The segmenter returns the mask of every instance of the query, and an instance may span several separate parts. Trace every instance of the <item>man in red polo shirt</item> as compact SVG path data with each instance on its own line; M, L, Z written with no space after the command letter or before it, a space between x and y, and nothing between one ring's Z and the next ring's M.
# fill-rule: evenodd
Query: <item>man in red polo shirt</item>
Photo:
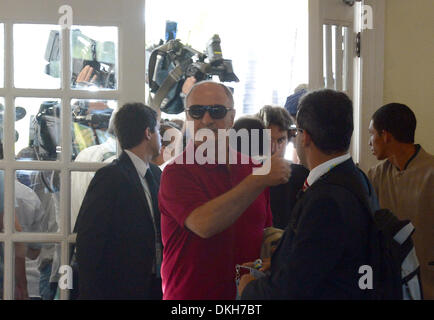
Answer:
M271 158L271 171L266 175L252 175L253 163L241 164L241 155L227 148L219 150L216 145L215 160L204 164L196 157L190 161L190 154L195 154L204 142L192 140L181 155L165 168L161 178L159 198L162 238L164 248L162 268L163 298L168 300L201 299L232 299L236 298L235 273L235 264L254 260L259 257L264 228L272 225L272 220L267 187L287 182L290 175L290 165L286 160L275 156ZM235 115L232 92L222 84L210 81L203 81L194 85L186 98L186 119L194 124L192 135L203 129L210 129L214 136L206 138L216 141L219 128L226 130L232 127ZM229 157L236 157L236 164L230 164ZM224 165L216 159L226 158ZM227 152L223 156L219 152Z

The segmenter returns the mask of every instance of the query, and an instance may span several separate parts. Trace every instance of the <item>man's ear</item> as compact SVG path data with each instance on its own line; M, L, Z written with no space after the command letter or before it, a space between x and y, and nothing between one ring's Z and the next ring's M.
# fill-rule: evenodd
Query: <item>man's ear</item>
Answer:
M302 146L305 147L306 147L313 143L313 141L309 133L305 130L304 129L302 136Z
M152 133L149 127L147 128L146 128L144 136L146 140L151 140Z
M394 138L393 137L391 133L387 131L383 130L381 137L382 137L384 143L387 144L392 142Z

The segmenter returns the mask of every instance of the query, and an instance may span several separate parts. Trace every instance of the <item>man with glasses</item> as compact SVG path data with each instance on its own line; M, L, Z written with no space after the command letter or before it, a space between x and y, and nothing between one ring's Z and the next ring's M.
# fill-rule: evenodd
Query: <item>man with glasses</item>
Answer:
M287 183L271 187L270 190L270 201L273 218L273 226L277 228L285 229L290 219L291 212L296 202L296 197L310 171L303 166L298 164L291 164L291 178ZM257 115L264 123L265 127L271 131L271 154L273 155L278 151L279 156L284 157L288 143L297 135L297 131L289 114L283 107L266 105L260 110Z
M303 186L303 190L291 214L291 220L277 248L272 257L270 275L255 280L251 275L245 275L241 278L239 288L243 299L367 299L370 290L362 290L360 279L364 274L358 274L361 266L372 265L368 255L370 239L374 242L379 242L370 231L372 223L371 213L358 199L357 193L351 188L344 187L336 182L344 181L361 192L365 191L365 184L348 151L353 130L353 109L351 100L344 93L326 89L309 93L301 100L296 120L297 124L296 149L301 162L310 172Z
M175 161L167 166L162 174L159 197L163 246L164 246L162 271L163 291L163 298L168 300L181 299L232 299L236 298L235 273L235 265L256 259L260 253L264 228L271 225L271 215L268 192L264 191L267 187L287 182L290 175L289 162L276 156L271 158L271 171L266 175L256 175L252 173L254 166L251 162L241 165L241 154L228 148L219 148L216 143L214 157L210 156L213 150L208 150L206 164L199 164L197 156L190 165L187 160L189 153L201 150L203 144L218 140L219 130L225 131L232 127L235 115L234 103L231 91L222 84L210 81L203 81L194 85L186 97L185 105L186 109L187 128L191 128L190 137L196 137L205 132L207 140L194 139L188 142L186 149ZM229 164L229 157L236 157L236 164ZM224 164L217 159L225 159Z

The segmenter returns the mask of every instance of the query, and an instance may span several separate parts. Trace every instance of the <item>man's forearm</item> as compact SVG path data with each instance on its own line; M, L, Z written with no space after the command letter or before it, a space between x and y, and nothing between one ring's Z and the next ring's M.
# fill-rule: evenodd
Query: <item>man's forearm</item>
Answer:
M233 224L238 218L264 190L265 186L259 176L250 175L234 188L220 196L208 202L191 212L185 221L185 226L194 233L203 238L209 238L223 231Z

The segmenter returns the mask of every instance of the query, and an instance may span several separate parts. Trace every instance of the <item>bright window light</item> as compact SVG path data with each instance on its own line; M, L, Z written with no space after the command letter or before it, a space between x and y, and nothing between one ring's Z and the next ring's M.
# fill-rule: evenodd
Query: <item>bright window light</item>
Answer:
M177 22L177 38L184 44L188 44L198 51L204 52L209 40L215 33L220 35L223 58L232 60L234 71L240 80L239 84L232 82L227 84L235 89L234 95L237 112L237 118L242 115L255 113L266 104L270 104L283 106L287 98L299 84L308 82L308 2L304 0L283 1L279 0L264 1L260 0L245 1L221 0L217 3L209 0L200 1L188 0L181 1L169 0L149 0L146 4L146 44L147 48L159 43L160 39L165 39L165 26L167 20Z

